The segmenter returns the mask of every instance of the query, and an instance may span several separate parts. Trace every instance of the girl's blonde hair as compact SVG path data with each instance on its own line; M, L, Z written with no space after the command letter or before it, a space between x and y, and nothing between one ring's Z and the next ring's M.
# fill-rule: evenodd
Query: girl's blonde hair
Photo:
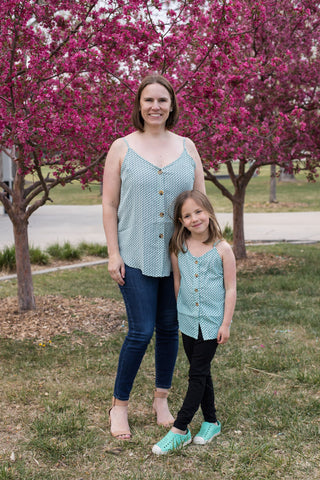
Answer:
M192 199L207 212L209 216L208 237L203 243L208 244L216 240L223 240L223 235L215 215L214 210L207 196L198 190L189 190L183 192L176 198L174 208L173 216L174 228L174 232L169 244L170 253L177 255L180 251L184 253L186 252L185 245L187 240L191 234L189 230L184 227L181 221L182 215L182 208L186 200L190 198Z

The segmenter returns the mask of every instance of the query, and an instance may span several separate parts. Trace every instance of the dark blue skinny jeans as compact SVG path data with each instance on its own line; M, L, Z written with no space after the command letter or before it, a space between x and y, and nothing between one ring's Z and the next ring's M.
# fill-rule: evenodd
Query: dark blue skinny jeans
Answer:
M126 307L128 322L128 333L121 348L114 390L114 397L124 401L128 400L137 373L149 343L155 330L156 335L155 342L155 387L167 389L171 387L172 377L178 351L178 327L175 294L174 296L173 276L160 278L146 276L138 269L126 266L125 285L120 287Z

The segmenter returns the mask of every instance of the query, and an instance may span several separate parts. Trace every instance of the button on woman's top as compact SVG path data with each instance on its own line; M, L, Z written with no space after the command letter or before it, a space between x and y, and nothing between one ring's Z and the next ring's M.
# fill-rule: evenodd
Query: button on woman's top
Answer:
M215 246L200 257L194 257L187 249L186 253L179 252L178 257L178 262L181 275L181 280L177 303L179 327L181 332L193 338L197 339L200 325L204 340L215 339L223 320L224 312L225 292L222 260Z
M183 142L183 152L179 157L167 166L160 168L140 156L129 146L121 167L121 187L120 202L118 210L118 236L120 253L125 263L130 267L140 269L144 275L156 277L170 276L171 265L168 245L173 232L172 214L174 202L177 196L182 192L193 188L195 175L195 163L193 159L188 153Z

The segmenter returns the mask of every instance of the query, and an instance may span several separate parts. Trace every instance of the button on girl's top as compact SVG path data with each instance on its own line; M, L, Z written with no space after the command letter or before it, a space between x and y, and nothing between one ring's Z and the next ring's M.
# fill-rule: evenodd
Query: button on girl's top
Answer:
M195 170L196 165L193 159L188 153L183 142L183 153L174 161L161 169L140 156L129 146L121 167L121 185L120 202L118 210L118 237L120 253L125 263L130 267L140 269L144 275L156 277L170 276L171 264L168 245L173 232L173 225L172 218L174 201L181 192L192 189L194 184Z
M181 332L193 338L197 339L200 326L204 340L215 339L223 320L224 313L225 291L223 273L223 265L222 260L216 248L215 244L212 249L199 257L194 257L187 249L186 253L179 252L178 257L179 268L181 275L181 281L177 301L179 327Z

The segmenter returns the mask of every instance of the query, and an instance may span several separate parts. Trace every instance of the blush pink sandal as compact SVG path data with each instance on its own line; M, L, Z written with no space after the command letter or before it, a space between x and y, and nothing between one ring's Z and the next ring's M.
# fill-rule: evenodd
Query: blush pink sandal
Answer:
M112 436L120 440L130 440L132 436L129 427L129 425L126 427L122 429L116 430L112 430L112 425L111 412L115 406L118 407L128 408L128 401L122 401L113 397L112 402L112 406L109 411L109 417L110 431Z
M160 391L156 390L154 393L153 409L153 413L157 416L157 424L162 426L169 427L173 425L174 421L174 419L170 412L168 408L167 402L165 403L164 408L165 411L159 412L156 406L157 401L155 400L158 399L167 399L168 395L168 391Z

